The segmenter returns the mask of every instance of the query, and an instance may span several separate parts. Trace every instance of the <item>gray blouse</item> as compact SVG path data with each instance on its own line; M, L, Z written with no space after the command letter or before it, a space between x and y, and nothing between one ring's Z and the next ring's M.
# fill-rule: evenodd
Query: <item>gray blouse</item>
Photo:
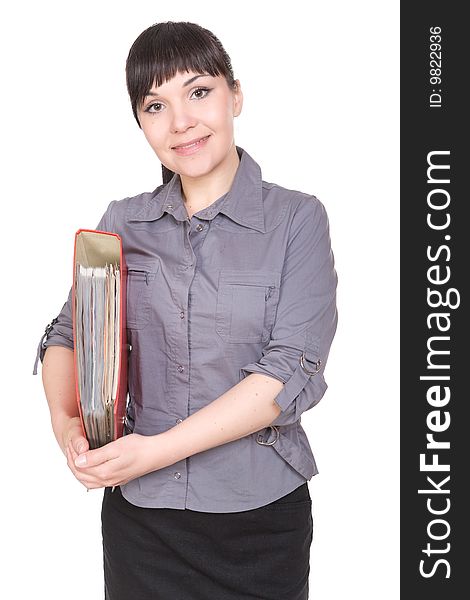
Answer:
M131 347L129 358L129 391L126 430L149 436L168 430L227 391L250 373L261 373L283 381L284 387L274 400L283 411L269 427L242 438L199 453L121 486L123 497L140 507L163 507L212 512L236 512L260 507L289 493L318 472L308 440L301 423L301 414L320 401L327 387L323 374L337 322L336 295L337 278L330 243L328 220L324 206L316 197L263 181L260 167L246 151L237 146L240 162L230 191L189 218L184 205L179 174L150 192L111 202L96 228L120 234L128 268L127 301L128 340ZM71 293L58 316L47 329L39 345L34 372L47 347L57 345L73 348Z

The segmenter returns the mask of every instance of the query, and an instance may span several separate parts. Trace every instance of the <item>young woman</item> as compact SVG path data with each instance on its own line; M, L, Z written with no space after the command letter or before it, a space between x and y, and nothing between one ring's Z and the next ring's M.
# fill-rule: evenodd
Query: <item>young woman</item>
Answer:
M243 96L239 80L234 80L230 59L218 39L209 31L193 23L157 23L143 32L131 47L126 66L127 85L135 119L163 166L163 183L153 191L111 202L96 229L119 233L123 241L128 270L129 396L124 437L91 451L80 424L74 392L71 292L60 314L46 330L38 350L54 433L73 474L87 489L103 487L102 526L106 599L112 600L168 599L189 600L299 600L308 598L309 555L312 538L311 502L307 482L317 471L308 440L300 422L301 414L321 400L326 388L323 372L336 327L336 278L325 209L316 197L264 181L256 161L234 142L234 119L242 112Z

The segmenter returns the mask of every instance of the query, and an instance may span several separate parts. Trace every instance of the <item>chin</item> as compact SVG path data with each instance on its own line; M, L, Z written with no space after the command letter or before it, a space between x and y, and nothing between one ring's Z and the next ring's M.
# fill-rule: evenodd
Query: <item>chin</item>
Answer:
M196 178L204 176L212 172L217 165L214 161L193 161L192 165L188 160L188 163L178 170L179 174L184 177L189 177Z
M195 179L203 177L207 175L211 172L210 168L209 170L199 170L189 171L185 170L179 173L180 177L193 178Z

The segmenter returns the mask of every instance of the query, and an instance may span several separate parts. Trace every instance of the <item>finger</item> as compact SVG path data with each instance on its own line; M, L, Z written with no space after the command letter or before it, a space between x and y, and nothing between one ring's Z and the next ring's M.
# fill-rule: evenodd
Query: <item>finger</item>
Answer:
M72 439L85 438L85 433L78 417L73 417L69 425L64 433L64 445L68 445Z
M78 437L73 438L72 443L73 448L77 454L81 454L89 450L89 445L88 441L85 437L81 436L76 436Z
M73 464L74 459L71 451L70 444L68 444L65 449L66 459L67 457L67 463L69 467L73 472L74 470L74 462Z
M72 454L71 446L67 446L66 451L67 459L67 463L72 472L78 481L83 485L89 489L96 487L100 487L97 483L95 478L85 473L78 471L74 464L74 460Z
M110 460L117 458L120 455L116 452L109 448L109 445L82 453L74 458L75 467L82 468L94 467L102 464Z
M67 461L67 463L72 472L75 476L76 477L80 479L80 478L82 474L79 472L75 466L74 461L74 453L76 454L69 443L66 449Z
M73 446L72 442L70 442L68 446L69 451L71 456L74 461L78 454Z

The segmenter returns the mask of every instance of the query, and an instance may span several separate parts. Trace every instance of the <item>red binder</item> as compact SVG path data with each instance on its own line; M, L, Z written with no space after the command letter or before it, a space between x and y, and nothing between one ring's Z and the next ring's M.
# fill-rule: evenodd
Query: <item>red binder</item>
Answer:
M127 385L128 351L126 321L126 290L127 270L122 245L122 240L118 234L95 230L79 229L75 235L73 266L73 279L72 302L76 396L83 428L90 445L90 449L99 447L122 436L126 411L127 393ZM117 386L114 399L107 404L106 419L98 421L105 424L106 436L101 432L98 436L90 424L90 414L94 413L85 402L90 399L81 397L80 386L81 381L85 395L92 395L86 392L89 388L83 384L84 376L90 377L91 369L82 368L82 379L79 381L79 350L77 346L77 280L77 265L87 268L92 267L105 267L110 264L117 265L119 269L119 294L119 311L114 311L114 322L118 327L119 331L114 337L116 345L112 345L113 359L110 363L114 366L112 375L117 378ZM80 350L82 359L88 354L88 359L93 354L83 341L82 334L82 345ZM83 321L83 298L81 304L82 315L78 321ZM94 311L89 311L96 315L97 311L96 305ZM84 406L88 407L84 415Z

